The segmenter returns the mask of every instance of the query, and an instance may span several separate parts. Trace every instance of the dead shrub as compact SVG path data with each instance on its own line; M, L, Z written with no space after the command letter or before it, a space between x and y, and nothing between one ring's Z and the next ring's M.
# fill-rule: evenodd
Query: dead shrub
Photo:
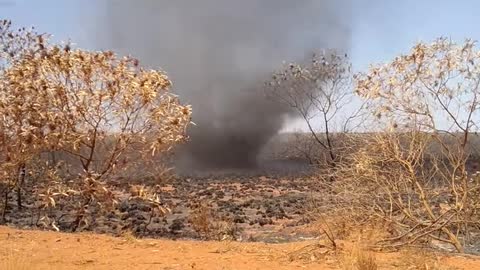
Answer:
M273 74L271 81L266 83L265 92L272 99L286 106L295 113L308 127L308 134L299 134L294 136L291 150L293 155L303 157L313 164L334 168L340 160L341 142L334 137L340 132L349 133L354 129L362 115L362 104L349 115L341 114L348 104L351 108L357 105L351 102L354 95L352 84L351 65L347 56L331 50L313 54L307 60L297 63L288 63L281 69Z
M356 261L356 265L358 270L377 270L378 266L377 265L375 256L373 254L365 252L360 252L357 256Z
M236 240L238 236L239 229L236 225L231 218L223 218L218 215L213 207L207 205L202 203L197 206L192 212L189 217L189 221L193 229L202 239L209 240L223 241L224 240Z
M374 210L370 207L371 203L370 199L371 195L370 191L358 182L352 180L357 176L351 176L352 153L343 155L342 160L334 170L321 170L315 175L316 183L316 190L322 195L313 197L309 200L306 206L306 216L309 220L313 220L309 227L314 230L321 236L331 242L334 247L339 240L355 239L358 235L362 235L366 232L374 231L379 232L385 228L384 220L377 217ZM333 178L337 180L333 182L329 180Z
M394 230L392 237L380 242L381 246L397 247L434 240L450 244L459 252L464 252L465 244L473 240L478 231L478 214L480 183L477 172L471 170L466 164L476 155L471 145L479 126L476 120L479 110L480 79L478 66L480 54L473 41L468 40L463 44L457 44L446 38L441 38L430 44L418 43L409 54L399 56L386 65L373 66L367 74L356 75L356 86L358 94L367 100L368 107L375 117L376 131L353 156L348 178L357 183L356 187L364 194L370 208L377 216L387 220Z
M343 269L348 270L377 270L378 266L376 258L374 254L370 252L361 249L355 246L350 253L346 254L342 261Z
M476 220L467 220L471 217L470 212L476 208L475 204L469 204L475 197L468 199L478 188L480 183L474 178L468 180L457 177L458 167L451 167L454 157L452 152L448 152L450 160L446 164L435 155L429 154L427 147L433 142L431 134L413 132L406 134L387 134L377 135L372 143L367 144L364 150L357 153L354 164L356 166L354 176L359 183L369 190L370 196L372 210L380 217L389 222L396 230L393 237L380 241L381 245L393 247L418 243L429 238L452 244L459 251L464 251L459 237L465 237L459 234L465 224ZM471 189L464 189L470 185Z
M190 120L191 108L181 104L177 96L170 92L171 82L162 71L143 69L135 58L127 57L120 58L110 51L97 52L75 49L69 44L60 46L48 43L48 37L23 28L18 31L12 28L10 21L0 21L0 89L0 113L3 117L0 122L0 180L3 191L3 221L7 212L9 195L16 188L18 208L22 207L21 197L25 176L35 170L49 170L55 166L60 177L53 181L37 182L37 191L46 191L44 207L55 207L57 198L61 195L63 204L75 209L70 227L74 231L86 226L95 215L111 210L116 204L115 194L108 180L119 176L141 160L152 160L160 153L164 153L186 138L185 132ZM33 164L33 160L49 153L53 155L52 163ZM62 161L70 165L67 170L58 170L56 155L62 156Z

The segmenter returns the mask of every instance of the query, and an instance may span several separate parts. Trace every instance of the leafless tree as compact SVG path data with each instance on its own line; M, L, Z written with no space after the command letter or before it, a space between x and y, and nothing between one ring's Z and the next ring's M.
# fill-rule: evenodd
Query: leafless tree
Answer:
M353 103L354 94L352 84L351 66L346 55L341 56L333 52L314 54L309 60L301 63L289 63L281 70L274 73L270 82L266 83L266 92L268 96L288 106L302 119L307 126L312 138L322 149L328 153L327 164L334 168L339 159L338 144L335 140L334 133L351 131L354 121L361 113L360 107ZM346 110L348 105L350 110Z
M478 219L480 180L476 171L468 167L468 162L472 160L472 137L478 130L480 70L480 54L473 41L468 40L463 44L457 44L448 39L441 38L430 44L418 43L409 54L399 56L386 65L374 66L367 74L360 74L356 77L358 93L367 100L370 109L377 119L378 128L381 132L374 135L356 155L352 164L354 178L365 187L372 183L372 204L379 214L393 223L399 232L394 237L384 242L395 246L414 243L426 239L441 241L451 244L460 252L464 252L464 247L480 224Z

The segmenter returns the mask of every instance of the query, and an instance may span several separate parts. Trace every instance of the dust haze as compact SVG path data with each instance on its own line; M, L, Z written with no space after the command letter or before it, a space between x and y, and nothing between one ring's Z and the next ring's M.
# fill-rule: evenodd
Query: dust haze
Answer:
M189 128L190 141L183 149L177 165L187 168L220 168L253 167L257 162L257 155L267 141L285 125L285 120L291 111L265 98L262 87L274 69L279 68L284 60L291 61L302 58L313 50L320 48L332 48L348 51L350 44L350 0L344 0L246 0L242 1L236 0L146 0L124 1L104 0L98 30L97 43L103 47L138 57L147 67L164 69L174 83L174 89L181 97L183 102L193 104L193 121L196 125Z

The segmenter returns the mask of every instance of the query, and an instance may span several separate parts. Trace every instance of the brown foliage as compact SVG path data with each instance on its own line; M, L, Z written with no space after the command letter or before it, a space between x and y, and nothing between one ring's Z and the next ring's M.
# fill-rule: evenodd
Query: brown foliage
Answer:
M201 238L209 240L235 240L239 231L235 223L231 219L227 218L223 218L218 215L213 207L200 203L194 210L190 215L189 221L191 224L195 232L197 232Z
M105 178L132 165L126 154L134 153L139 158L150 158L160 152L168 151L172 146L185 138L185 130L190 121L191 108L179 103L178 98L169 91L171 83L163 72L143 69L137 60L129 57L119 58L112 52L93 52L72 48L69 44L62 46L49 44L47 37L25 29L16 32L8 21L1 21L0 26L0 49L2 56L0 75L0 122L1 182L4 186L5 208L8 202L8 194L19 181L18 172L32 169L32 161L43 153L54 151L69 156L68 161L76 160L82 170L72 171L61 171L63 184L68 184L70 192L48 192L48 201L55 202L54 195L72 196L71 202L78 205L77 227L87 211L89 205L108 205L115 202L113 194L106 185ZM58 165L49 163L35 169L46 169ZM47 190L52 190L53 181L46 181Z
M395 236L380 243L389 247L416 243L426 240L434 240L451 244L458 252L463 252L465 244L472 240L473 231L478 230L478 193L480 189L480 183L477 172L467 167L468 161L474 158L471 140L478 128L476 117L479 111L478 100L480 76L478 65L480 54L473 42L468 40L462 45L458 45L446 39L439 39L431 44L418 43L409 54L400 56L387 65L372 67L368 74L358 74L357 79L357 92L367 100L370 109L376 117L378 130L352 158L351 178L359 183L358 188L368 190L372 208L377 214L392 223L396 231Z

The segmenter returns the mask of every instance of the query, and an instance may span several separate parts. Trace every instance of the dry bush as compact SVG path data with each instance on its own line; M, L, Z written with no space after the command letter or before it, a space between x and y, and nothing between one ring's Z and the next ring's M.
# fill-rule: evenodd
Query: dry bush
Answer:
M313 163L324 163L334 168L339 158L339 141L334 138L337 132L349 132L355 128L356 122L361 115L361 106L345 114L346 104L352 109L356 105L351 102L354 95L352 88L351 66L346 55L342 56L333 51L314 54L306 61L299 63L291 63L274 73L271 81L266 83L266 95L285 105L299 116L308 127L311 138L297 137L296 150L301 152ZM311 142L314 142L321 151L311 151Z
M291 133L283 134L283 139L282 144L276 147L279 149L277 154L282 158L287 158L295 160L302 160L307 161L310 165L314 165L319 169L323 169L328 171L329 167L324 165L328 165L330 158L329 153L319 144L311 133L299 130ZM345 156L346 156L352 153L355 146L355 137L353 133L346 132L344 133L334 133L330 135L330 139L335 148L337 159L337 165L341 163ZM317 135L321 136L323 135L319 134Z
M335 250L338 246L338 240L342 240L348 237L352 229L356 227L356 223L351 221L356 220L354 219L345 218L345 214L349 212L348 210L344 212L340 209L341 205L337 202L333 202L323 196L322 200L312 200L311 204L307 205L307 209L311 211L306 213L306 217L314 221L310 223L308 230L327 240L330 246ZM325 203L330 207L324 207Z
M360 270L374 270L378 269L377 263L376 262L376 258L370 253L364 252L360 252L362 253L357 254L356 263L357 269Z
M228 240L234 240L238 238L239 229L233 221L229 218L223 218L218 215L213 207L209 206L205 204L199 204L192 212L189 217L189 221L193 229L202 239L209 240L215 240L219 241Z
M121 235L122 239L123 237L124 242L130 244L134 244L139 242L139 238L138 240L136 236L132 231L129 230L125 230Z
M306 216L309 220L313 220L310 227L318 232L320 237L321 236L332 242L336 243L340 240L351 240L364 231L374 231L379 232L384 230L384 220L375 216L376 213L371 206L371 199L372 193L370 189L358 180L356 173L352 169L355 155L364 147L366 141L363 135L354 134L346 136L345 140L349 146L342 149L339 161L336 166L335 170L319 170L314 176L315 185L314 190L320 196L314 196L307 201L306 208ZM332 183L331 179L336 179Z
M287 135L287 141L283 143L281 152L279 153L282 157L292 159L299 159L306 160L311 165L323 164L327 164L328 157L322 156L323 151L310 133L306 133L299 131Z
M56 160L41 168L46 169L56 168L61 177L59 181L45 180L43 189L51 192L45 195L51 206L55 206L55 195L63 195L63 202L70 204L76 211L71 230L77 230L89 215L112 207L116 202L107 180L116 177L140 160L150 160L158 154L166 151L185 138L185 130L190 121L191 107L181 105L177 97L169 91L171 83L162 71L146 70L139 66L138 60L129 57L119 58L112 52L93 52L71 48L69 44L61 46L48 43L47 37L25 29L18 31L12 30L10 22L4 20L0 25L0 38L3 42L0 46L3 61L0 71L0 113L4 116L0 122L0 139L2 183L4 197L4 216L8 201L8 196L13 188L21 185L25 175L33 170L32 161L43 153L62 154L64 162L70 163L69 170L61 170ZM68 186L68 192L52 191L63 188L56 185Z
M371 201L372 210L380 217L390 222L396 229L395 237L382 241L382 245L391 246L414 244L426 238L430 238L452 244L459 251L464 251L459 237L467 236L461 234L465 227L473 225L476 221L471 211L476 211L476 191L480 186L476 176L466 181L461 181L455 174L459 168L452 167L450 159L440 161L437 154L430 153L427 147L433 143L431 134L412 132L399 134L379 134L361 151L356 154L354 163L355 167L354 178L358 183L368 189L367 196Z
M0 108L2 116L0 123L0 183L3 200L2 220L5 221L5 218L9 196L14 189L20 190L22 182L25 176L25 166L34 156L41 152L47 140L51 138L50 134L43 134L41 129L53 120L46 115L41 114L41 109L46 109L44 100L40 96L32 95L30 98L23 90L10 87L5 79L10 68L21 61L26 55L36 52L42 49L43 40L47 36L36 34L31 30L23 28L16 31L12 29L11 22L4 20L0 20L0 90ZM18 80L23 80L23 78L18 78ZM17 205L20 209L21 204Z
M374 254L370 252L361 249L355 246L350 253L346 254L343 258L342 263L343 269L348 270L377 270L378 266L376 258Z
M162 202L159 195L158 191L151 187L143 185L131 185L129 190L130 192L129 196L125 199L131 204L132 202L133 204L142 205L144 208L149 209L149 215L147 219L143 223L143 231L144 233L148 231L150 225L155 217L163 217L167 214L171 212L171 209Z
M367 196L364 201L370 201L369 208L378 216L388 221L394 230L392 237L381 242L381 246L396 247L433 240L450 244L459 252L465 252L465 245L477 241L474 236L479 227L478 215L480 183L478 173L467 167L468 161L474 157L471 146L471 139L478 130L476 119L480 108L478 101L480 90L480 52L476 48L474 42L468 40L463 44L456 44L447 39L440 38L431 44L418 43L409 54L400 56L386 65L372 67L369 73L357 75L357 93L367 100L369 108L376 117L377 133L371 135L362 148L353 155L350 166L345 168L348 172L345 177L357 183L357 189Z

